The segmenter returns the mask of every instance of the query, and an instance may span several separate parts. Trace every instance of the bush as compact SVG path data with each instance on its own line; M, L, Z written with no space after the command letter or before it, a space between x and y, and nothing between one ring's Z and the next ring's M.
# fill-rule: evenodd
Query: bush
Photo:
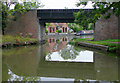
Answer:
M63 31L59 30L58 29L58 33L61 33Z
M56 30L55 32L59 33L63 32L61 30Z
M58 33L58 30L54 31L57 33Z
M48 33L48 30L45 30L45 33Z

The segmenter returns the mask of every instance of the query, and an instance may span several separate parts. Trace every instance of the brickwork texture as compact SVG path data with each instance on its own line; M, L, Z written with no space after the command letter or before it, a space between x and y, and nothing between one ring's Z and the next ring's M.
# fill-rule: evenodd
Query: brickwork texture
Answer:
M17 19L15 21L11 21L8 25L5 30L5 34L8 35L17 36L15 35L20 35L22 32L23 36L27 36L25 35L30 36L33 38L37 38L37 32L36 34L37 29L36 31L37 23L37 11L35 10L32 11L29 11L27 12L23 15L17 15Z
M116 16L112 14L110 18L108 19L104 19L104 15L95 23L95 27L94 40L100 40L113 39L118 39L119 37L119 30L120 26L119 25L119 21L120 17L116 17Z

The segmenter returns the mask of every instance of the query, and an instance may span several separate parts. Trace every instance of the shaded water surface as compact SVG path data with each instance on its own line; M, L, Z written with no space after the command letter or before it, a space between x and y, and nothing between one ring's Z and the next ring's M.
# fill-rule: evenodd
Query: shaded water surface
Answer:
M73 45L68 44L69 40L70 40L74 37L49 37L48 39L48 43L41 45L35 46L19 47L8 49L3 49L3 53L2 70L2 80L5 81L43 81L41 82L48 81L63 81L71 83L76 83L77 81L83 83L84 83L84 81L96 83L118 83L119 77L119 73L118 69L119 65L119 58L116 57L115 54L107 53L94 50L82 47L77 47Z

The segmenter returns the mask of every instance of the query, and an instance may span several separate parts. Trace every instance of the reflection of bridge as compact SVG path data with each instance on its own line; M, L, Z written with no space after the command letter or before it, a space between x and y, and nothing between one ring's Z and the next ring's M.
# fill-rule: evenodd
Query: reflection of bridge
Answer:
M45 46L43 45L41 45L37 48L32 47L26 48L22 48L22 52L20 52L21 49L15 50L16 53L14 53L9 56L5 55L3 59L3 63L4 67L5 67L5 63L9 64L9 67L11 71L15 74L19 76L28 76L26 77L33 76L48 77L65 78L70 78L85 79L96 80L113 81L118 80L118 64L117 59L114 58L110 56L105 56L104 54L94 53L94 62L92 63L83 63L65 62L57 62L45 61ZM3 75L7 76L4 79L7 77L9 78L8 75L7 70L9 69L5 69L8 67L4 68L3 67ZM16 54L19 53L21 54ZM4 73L5 72L7 73Z

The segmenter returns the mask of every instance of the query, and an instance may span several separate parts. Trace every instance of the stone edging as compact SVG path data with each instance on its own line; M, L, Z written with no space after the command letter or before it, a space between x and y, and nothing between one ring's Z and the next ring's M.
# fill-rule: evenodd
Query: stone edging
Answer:
M105 51L109 51L108 50L109 47L104 45L100 45L94 44L83 42L77 42L74 44L78 46L79 44L81 46L93 48Z

